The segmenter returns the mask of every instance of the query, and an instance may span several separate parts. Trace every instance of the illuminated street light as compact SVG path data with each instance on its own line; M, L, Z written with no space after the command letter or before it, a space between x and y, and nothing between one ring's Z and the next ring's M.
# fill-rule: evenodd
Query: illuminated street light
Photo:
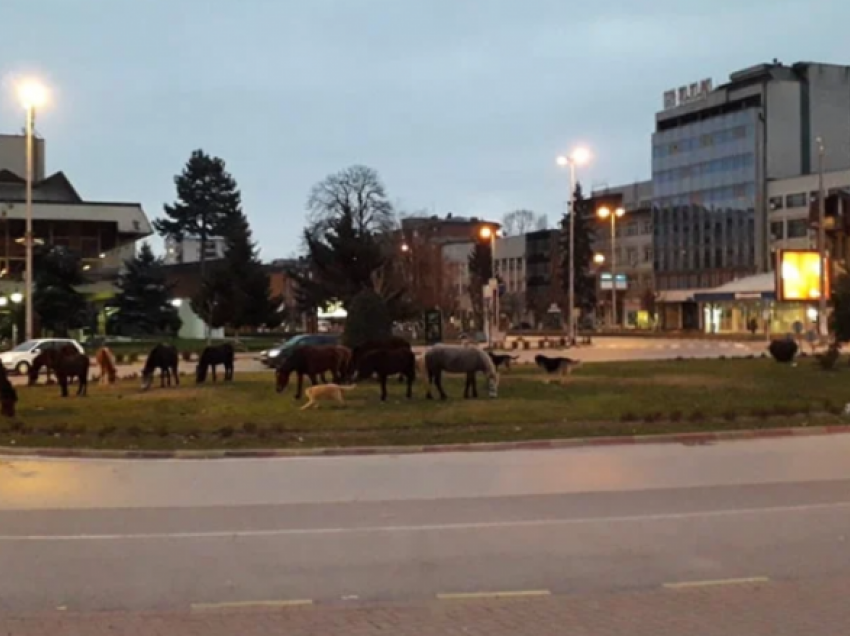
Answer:
M615 254L616 244L616 229L615 231L616 220L624 216L626 212L624 208L618 207L612 211L610 208L604 206L597 209L597 216L601 219L611 219L611 269L612 291L612 327L617 327L616 286L616 274L615 270L616 264L616 258Z
M10 299L13 303L18 304L22 303L23 298L23 294L19 292L15 292L10 295Z
M46 104L48 96L47 89L42 83L34 79L28 79L18 83L17 90L19 100L24 109L29 110L40 108Z
M570 179L569 186L569 261L568 314L569 324L568 328L569 340L571 344L576 342L576 331L577 323L575 315L575 252L574 245L575 241L574 218L576 179L576 166L585 165L590 161L591 155L587 148L580 147L575 149L567 156L559 156L556 161L559 166L569 168L569 175Z
M408 252L410 249L409 245L407 243L403 243L400 248L402 252Z
M601 253L597 253L596 255L595 253L593 260L595 264L599 265L603 264L605 260L605 256Z

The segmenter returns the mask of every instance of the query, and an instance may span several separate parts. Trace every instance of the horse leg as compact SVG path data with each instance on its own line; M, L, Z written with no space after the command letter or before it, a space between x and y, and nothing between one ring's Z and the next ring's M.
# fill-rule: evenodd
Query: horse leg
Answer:
M443 388L441 380L442 375L442 371L435 371L435 384L440 394L441 400L446 400L447 396Z
M381 387L381 401L385 403L387 396L387 380L388 376L387 373L379 373L379 379Z
M215 364L211 365L212 371L212 377L213 383L217 383L217 374L216 370L217 366L218 365Z
M87 394L87 373L82 373L78 376L79 382L78 390L76 395L79 397Z
M465 378L464 393L464 399L468 399L470 395L471 381L471 375L468 371Z
M298 371L297 376L297 388L296 392L295 399L300 399L302 394L304 374ZM312 376L310 376L311 382L315 385L315 378Z
M470 377L470 382L472 390L472 394L475 399L478 399L477 382L477 376L476 372L471 372Z
M174 377L176 387L177 386L179 386L180 382L179 378L178 367L176 363L175 364L172 368L172 372Z
M68 397L68 393L67 380L66 376L62 375L57 375L57 381L60 387L61 397Z

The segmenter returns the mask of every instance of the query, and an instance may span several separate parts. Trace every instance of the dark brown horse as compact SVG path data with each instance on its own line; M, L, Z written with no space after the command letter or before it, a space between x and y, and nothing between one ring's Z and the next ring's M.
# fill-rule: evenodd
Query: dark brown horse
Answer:
M14 417L15 413L16 403L18 399L17 393L7 376L4 366L0 363L0 414L6 417Z
M298 378L295 398L300 399L302 393L304 376L308 377L313 385L319 383L317 377L327 372L331 372L336 383L340 383L346 371L351 352L346 347L336 346L303 346L296 349L276 368L276 389L278 393L283 392L287 387L291 373L295 372Z
M224 381L232 381L234 372L234 364L235 354L233 346L227 342L219 345L206 347L203 351L199 359L196 369L196 383L199 384L205 382L210 366L212 370L212 378L213 382L217 382L216 368L220 364L224 366Z
M73 345L66 344L57 349L48 348L40 352L33 361L30 367L28 375L28 385L32 386L36 384L42 367L46 367L47 379L47 383L51 384L51 374L55 373L56 365L60 357L79 352Z
M351 360L349 367L348 377L352 377L359 369L359 361L370 352L380 350L403 350L412 351L411 343L403 338L393 336L388 338L368 341L353 348ZM406 377L402 373L399 378L401 382ZM363 378L363 374L357 373L358 377Z
M399 374L407 380L407 391L406 395L409 400L412 396L412 387L416 374L416 361L415 354L409 349L384 349L371 351L360 358L355 374L355 379L367 378L376 373L381 386L381 401L386 401L387 395L387 378L392 375Z
M41 367L45 366L52 369L57 379L62 397L68 397L68 389L69 381L78 378L77 396L85 396L87 392L88 377L90 361L87 355L79 353L76 348L68 344L58 350L52 349L45 350L36 356L31 367L29 377L29 385L35 384Z
M161 388L165 387L167 379L168 386L171 386L172 375L177 386L179 386L179 376L178 369L179 359L177 350L174 346L160 343L155 346L150 352L146 360L142 373L142 386L143 390L149 389L152 383L154 373L156 369L160 369Z

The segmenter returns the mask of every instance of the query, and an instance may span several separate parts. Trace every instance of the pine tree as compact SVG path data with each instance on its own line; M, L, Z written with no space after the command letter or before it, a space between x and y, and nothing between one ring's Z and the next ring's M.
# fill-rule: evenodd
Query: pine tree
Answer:
M163 266L162 260L154 256L149 244L145 242L133 258L125 261L125 270L119 275L116 285L120 291L115 298L115 304L118 310L114 318L115 329L125 335L152 335L164 333L175 334L180 330L181 322L177 310L171 303L173 286L168 284Z
M835 336L836 342L845 343L850 341L850 275L843 274L837 277L832 294L832 304L834 310L830 318L831 324L831 329Z
M581 185L577 183L574 196L575 217L574 221L575 271L575 299L576 305L582 312L587 313L593 312L596 302L596 282L592 274L594 227L590 221L591 213L589 209L590 202L584 198ZM569 212L564 214L561 224L561 242L563 258L562 265L562 277L565 294L569 293L570 242L569 231Z
M66 248L59 246L54 246L42 251L37 255L35 266L33 305L34 311L39 315L41 326L59 336L67 336L68 330L82 327L88 323L88 305L84 297L74 288L85 282L78 257Z
M492 259L492 248L489 242L476 240L468 259L469 281L469 292L473 315L478 325L483 328L484 320L484 309L483 288L493 276Z

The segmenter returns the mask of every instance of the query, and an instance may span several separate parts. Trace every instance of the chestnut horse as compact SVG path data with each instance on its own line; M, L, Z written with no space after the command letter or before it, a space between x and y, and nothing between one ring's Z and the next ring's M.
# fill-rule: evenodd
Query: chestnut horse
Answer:
M80 353L73 345L66 345L58 350L50 349L44 351L36 356L30 369L29 384L32 385L36 383L41 366L47 366L53 370L59 384L62 397L68 397L68 385L70 380L77 377L78 383L77 396L85 396L87 392L88 377L90 361L88 356Z
M100 384L103 385L109 384L110 385L115 383L117 378L117 373L115 363L115 358L111 350L107 347L101 347L97 352L95 356L95 360L100 369Z
M339 383L347 372L348 367L351 357L351 352L348 348L340 346L302 346L295 349L276 369L276 389L278 393L283 392L287 387L291 373L295 372L298 378L295 398L300 400L303 388L303 379L306 374L314 386L318 383L317 377L327 372L331 372L335 383Z

